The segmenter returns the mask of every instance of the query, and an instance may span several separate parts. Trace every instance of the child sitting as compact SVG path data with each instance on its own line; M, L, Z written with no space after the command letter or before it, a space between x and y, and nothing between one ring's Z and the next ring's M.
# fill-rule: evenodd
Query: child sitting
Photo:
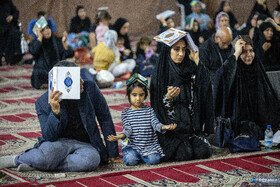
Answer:
M121 61L123 61L127 59L128 59L129 56L131 51L126 49L124 45L125 40L124 39L123 37L119 36L117 41L116 45L121 55Z
M143 36L137 44L136 57L136 69L135 71L146 77L149 76L151 76L155 65L158 59L158 57L154 55L154 51L150 48L149 48L151 44L151 39L147 37Z
M95 31L96 35L97 43L103 42L105 32L109 30L109 26L111 18L111 15L106 11L102 11L98 13L95 20L97 26Z
M144 101L148 94L147 88L148 86L148 82L146 78L136 73L126 81L127 89L127 94L131 107L123 110L122 114L123 132L117 136L111 135L107 136L108 141L116 141L120 139L127 139L123 142L128 142L127 146L122 146L123 157L125 165L135 165L142 161L148 164L157 164L160 162L160 158L164 156L162 148L160 146L156 132L165 133L166 130L174 130L177 126L176 124L164 125L160 123L155 114L153 110L150 106L144 105Z
M125 48L124 43L125 41L123 37L119 36L116 43L116 48L117 48L120 55L120 62L117 64L112 64L111 68L110 66L110 71L112 72L115 77L120 77L127 80L130 76L131 78L132 72L133 72L136 65L136 61L135 60L131 58L131 50Z

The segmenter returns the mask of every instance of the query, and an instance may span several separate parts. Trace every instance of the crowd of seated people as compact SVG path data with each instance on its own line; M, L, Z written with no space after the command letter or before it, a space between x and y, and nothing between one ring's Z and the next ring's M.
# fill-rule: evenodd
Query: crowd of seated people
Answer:
M254 44L254 48L258 53L267 71L280 70L280 65L277 61L279 53L279 25L280 19L279 6L279 2L274 12L270 13L266 0L257 0L254 5L247 22L240 26L236 17L231 9L231 4L230 0L222 0L213 18L206 14L205 4L198 0L184 1L177 1L185 6L185 16L186 22L185 27L185 31L189 32L195 43L199 48L201 52L200 58L202 58L207 68L212 72L215 70L225 61L232 49L230 43L237 35L249 35L252 39ZM93 51L96 51L95 47L100 48L100 43L104 42L105 33L110 29L116 31L118 36L116 44L119 54L114 50L115 58L119 58L119 60L114 59L110 71L115 77L120 77L127 79L134 72L139 72L139 64L141 67L141 59L139 62L139 47L133 52L128 35L129 31L129 20L122 18L117 19L115 23L111 23L112 16L110 15L108 7L102 7L98 9L94 20L87 16L87 8L79 4L76 8L76 15L71 19L67 39L68 46L74 50L74 58L78 64L82 65L91 63L95 70L100 71L100 67L94 67L98 58L94 59ZM11 0L7 0L2 2L6 6L11 7L1 14L8 19L2 23L1 30L1 39L8 38L7 46L11 45L13 49L4 46L3 42L1 42L1 56L5 56L7 64L14 64L14 56L20 48L18 33L11 24L17 25L18 12ZM53 18L48 17L46 12L39 11L36 18L30 21L28 25L28 40L30 44L38 38L32 30L37 20L43 15L47 21L53 35L57 36L57 27ZM160 24L160 29L157 34L161 33L170 28L176 27L172 16L165 18L159 18ZM225 42L221 36L223 27L228 27L231 37ZM153 55L159 56L161 50L162 44L158 42ZM212 58L216 58L220 59L219 66L214 65ZM208 45L212 42L212 47L215 53L211 53ZM12 15L13 18L11 22L6 15ZM16 32L7 32L7 29L13 30ZM142 37L138 42L143 42ZM213 65L208 65L210 60ZM8 33L12 37L6 37ZM191 19L192 25L188 24ZM151 68L156 64L153 62ZM13 45L16 41L18 45ZM145 49L151 53L151 50ZM208 55L212 56L211 60ZM151 76L150 72L147 76ZM109 67L104 69L109 70Z
M136 51L132 50L129 37L130 21L125 18L121 17L111 24L112 17L106 8L98 9L94 24L86 13L86 8L80 4L76 8L76 16L71 19L69 34L65 31L61 39L55 35L57 29L53 19L47 17L45 12L39 11L37 17L29 23L28 32L30 41L29 49L35 61L31 79L32 86L37 89L46 89L48 85L48 72L55 66L75 66L83 64L64 61L68 58L92 55L89 62L92 71L83 70L81 74L81 84L80 91L82 99L77 101L62 101L59 97L61 93L52 89L49 96L50 104L46 93L36 101L36 108L42 129L43 140L32 149L20 155L14 156L0 157L0 169L8 167L17 167L34 168L45 171L59 170L68 171L88 171L95 170L100 163L117 162L120 158L115 140L129 138L137 143L135 137L127 137L133 134L133 125L144 116L148 118L147 127L149 133L153 132L156 142L148 142L159 146L160 158L154 158L148 154L159 154L154 150L140 152L131 146L129 150L123 149L126 165L135 165L126 160L132 159L136 164L141 159L148 164L154 164L160 161L177 161L209 158L214 153L208 140L215 132L215 127L218 117L229 118L232 124L232 130L236 136L242 133L249 133L258 140L264 139L264 132L269 123L274 131L280 130L280 102L275 90L266 72L280 70L280 0L272 15L268 9L266 0L257 0L246 23L241 28L231 9L230 1L222 1L218 10L213 18L206 14L201 2L197 0L192 0L185 4L187 14L185 31L189 32L197 47L198 52L188 48L187 38L180 38L170 46L159 42L156 50L151 49L151 38L143 35L137 43ZM122 114L122 121L125 127L123 132L117 136L113 124L107 104L98 87L103 80L97 79L93 82L89 76L99 77L106 76L119 77L127 81L127 91L130 107L124 110ZM15 64L7 60L14 58L5 48L17 39L15 34L10 35L15 31L18 12L10 0L6 0L0 3L1 7L0 16L6 19L1 19L0 31L0 40L8 39L5 47L1 42L1 55L5 55L8 64ZM42 156L42 149L55 158L50 149L54 146L57 154L64 149L61 144L67 145L67 149L59 159L60 163L54 159L49 160ZM160 30L158 34L176 26L172 17L160 18ZM42 15L49 23L43 28L38 28L37 35L32 32L33 26ZM150 90L151 107L145 106L143 101L147 98L149 86L146 77L151 77ZM95 117L103 124L102 129L106 145L103 144L96 124ZM82 149L75 159L71 158L73 152ZM145 141L145 137L139 137L139 142ZM86 157L85 154L91 154L93 157ZM150 159L156 159L156 162L150 162ZM139 136L143 136L139 130ZM79 162L83 162L80 168Z

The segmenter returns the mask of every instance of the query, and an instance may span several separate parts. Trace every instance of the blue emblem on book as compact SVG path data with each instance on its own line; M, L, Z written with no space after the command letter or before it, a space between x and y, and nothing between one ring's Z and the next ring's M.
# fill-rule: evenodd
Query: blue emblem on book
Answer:
M69 93L71 91L71 87L73 83L73 81L71 77L72 77L70 72L68 71L65 76L64 84L65 84L66 91Z
M50 89L49 87L50 91L52 87L52 82L51 80L49 86L50 84Z

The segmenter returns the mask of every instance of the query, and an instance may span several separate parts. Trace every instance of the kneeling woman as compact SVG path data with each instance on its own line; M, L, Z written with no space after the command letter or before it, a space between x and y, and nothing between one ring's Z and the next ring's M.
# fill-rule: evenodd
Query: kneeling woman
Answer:
M190 51L187 48L187 41L183 38L178 41L170 47L166 45L163 46L161 50L159 60L155 67L151 81L151 104L160 122L164 124L177 123L177 128L173 131L169 131L164 134L158 134L160 145L162 146L165 156L162 161L178 160L177 161L194 159L209 158L212 154L211 146L205 137L208 134L213 133L214 113L213 106L212 88L208 72L205 68L203 64L199 63L198 52Z
M248 35L245 35L235 43L235 53L226 60L222 67L218 70L215 85L215 98L214 96L216 116L220 116L223 112L225 118L231 118L232 126L236 135L246 132L251 134L258 139L263 139L266 125L270 124L275 133L280 123L280 103L271 85L261 62L255 54L252 44L252 41Z

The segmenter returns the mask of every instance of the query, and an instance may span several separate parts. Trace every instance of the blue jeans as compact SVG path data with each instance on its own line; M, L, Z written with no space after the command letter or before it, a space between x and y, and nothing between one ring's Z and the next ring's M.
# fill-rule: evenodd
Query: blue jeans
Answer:
M16 157L15 162L17 165L22 164L26 164L34 168L45 171L51 171L55 170L62 171L67 171L71 172L76 171L90 171L95 170L98 166L100 162L100 157L99 153L91 144L71 139L62 138L58 140L53 142L46 141L42 143L38 148L34 148L29 150L22 154Z
M130 166L136 165L137 164L142 161L149 165L158 164L160 162L160 158L161 158L160 154L156 153L151 154L147 156L143 156L141 155L135 150L130 147L127 147L122 149L123 155L124 164Z

